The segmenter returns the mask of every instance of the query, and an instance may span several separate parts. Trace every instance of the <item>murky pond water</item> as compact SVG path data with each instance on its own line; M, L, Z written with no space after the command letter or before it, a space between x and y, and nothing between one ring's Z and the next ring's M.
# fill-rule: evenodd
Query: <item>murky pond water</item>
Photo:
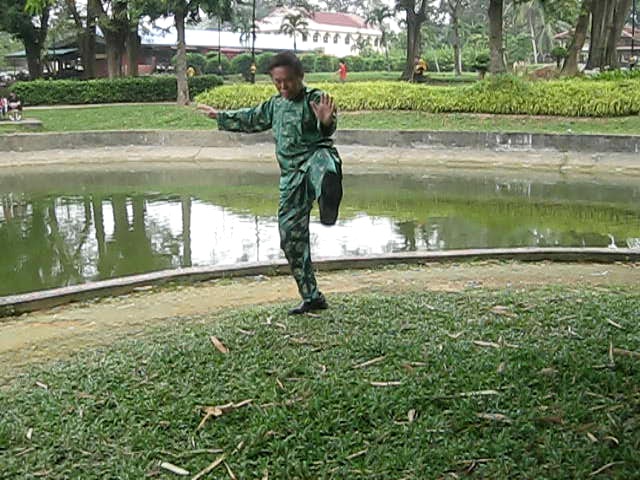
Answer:
M277 175L220 170L183 169L140 172L117 171L93 173L32 174L0 176L0 296L180 266L230 264L280 258L277 218ZM419 250L440 250L479 247L565 246L620 247L640 248L640 186L633 182L574 181L559 177L538 181L489 172L480 176L437 174L423 176L363 174L345 177L345 197L338 225L328 228L319 224L315 209L310 230L314 258Z

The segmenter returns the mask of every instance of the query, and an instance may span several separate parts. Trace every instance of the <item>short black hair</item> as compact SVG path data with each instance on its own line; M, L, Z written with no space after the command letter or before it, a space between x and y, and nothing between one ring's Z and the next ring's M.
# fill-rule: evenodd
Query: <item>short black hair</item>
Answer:
M288 67L292 69L293 73L300 77L304 77L304 69L302 64L298 57L293 53L288 51L276 54L269 62L268 71L271 72L274 68L281 67Z

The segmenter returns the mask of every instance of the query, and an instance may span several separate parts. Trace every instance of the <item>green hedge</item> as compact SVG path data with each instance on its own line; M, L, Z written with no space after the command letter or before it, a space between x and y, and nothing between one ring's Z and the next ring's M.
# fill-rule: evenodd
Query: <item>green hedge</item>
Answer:
M110 80L100 79L84 81L74 80L41 80L25 82L16 82L10 89L18 94L26 105L85 104L102 103L176 101L177 93L177 85L175 76L168 76L130 77ZM188 79L191 97L193 97L216 86L222 85L222 79L216 75L204 75L193 77Z
M453 112L601 117L632 115L640 113L640 81L612 82L559 81L531 82L508 76L496 77L464 87L432 86L393 82L365 82L338 84L334 83L320 83L314 86L326 91L335 97L339 109L346 111L373 110L412 110L428 112ZM233 109L254 105L267 99L275 93L273 85L239 85L221 87L199 95L197 101L222 109Z

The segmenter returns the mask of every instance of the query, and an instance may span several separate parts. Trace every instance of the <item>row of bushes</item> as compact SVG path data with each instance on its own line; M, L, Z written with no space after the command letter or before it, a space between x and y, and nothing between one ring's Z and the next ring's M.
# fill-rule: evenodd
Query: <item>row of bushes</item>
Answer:
M164 75L147 77L129 77L110 80L106 79L100 79L84 81L76 80L41 80L26 82L17 82L11 87L23 100L26 105L84 104L105 103L135 102L174 101L177 96L177 84L175 76ZM188 79L190 94L193 97L216 86L222 85L223 81L219 76L212 75L193 77Z
M337 72L339 60L344 60L350 72L375 71L387 70L390 64L391 70L398 71L404 70L406 59L398 57L391 57L388 63L384 56L378 54L367 56L349 56L341 58L329 55L309 53L299 55L306 73L321 72ZM246 74L252 62L251 54L245 53L236 56L230 60L224 55L218 56L217 52L212 52L207 55L192 53L187 54L187 64L195 68L199 74ZM268 73L268 65L275 53L265 52L255 56L257 73Z
M511 76L496 76L466 87L446 87L405 84L400 89L397 82L324 83L315 85L335 97L339 109L346 111L377 110L412 110L437 113L442 112L545 115L585 117L600 117L634 115L640 113L640 81L635 80L624 82L592 82L563 80L544 82L530 82ZM254 105L269 98L275 93L271 85L241 85L221 87L199 95L197 101L222 109L234 109Z

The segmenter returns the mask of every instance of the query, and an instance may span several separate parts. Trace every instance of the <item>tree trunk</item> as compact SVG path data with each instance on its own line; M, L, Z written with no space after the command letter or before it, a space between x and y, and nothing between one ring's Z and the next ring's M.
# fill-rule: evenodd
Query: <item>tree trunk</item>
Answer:
M459 28L459 17L458 13L459 4L459 0L456 0L455 4L450 4L450 14L451 18L452 30L453 35L452 42L454 53L454 60L455 76L461 76L461 50Z
M586 69L602 68L605 64L605 53L607 49L607 43L609 39L609 28L613 21L614 4L616 0L598 0L592 4L592 21L590 47L589 57Z
M107 62L108 76L110 79L122 77L122 63L124 47L124 40L118 32L113 32L106 30L104 33Z
M138 76L139 73L138 68L138 58L140 42L140 38L137 32L137 24L135 28L129 31L126 44L127 60L127 76Z
M504 73L506 70L503 58L503 54L504 50L503 45L503 0L490 0L489 8L488 12L489 18L490 35L489 39L490 51L490 64L489 71L494 74L499 73Z
M401 76L401 80L411 80L413 77L414 63L414 59L420 55L421 36L420 31L422 23L426 20L426 10L427 0L422 0L416 14L416 0L404 0L398 3L406 13L407 33L407 52L405 68Z
M562 74L566 76L575 76L578 72L578 62L580 53L585 43L589 26L589 21L591 13L592 5L593 0L583 0L580 13L576 25L574 36L568 49L567 54L562 71Z
M605 64L614 69L619 68L619 61L617 47L621 37L623 29L630 12L632 4L632 0L618 0L616 4L609 32L609 38L607 42L607 47L604 60Z
M30 80L34 80L42 77L42 45L30 40L25 39L24 43L27 60L27 64L29 73Z
M178 8L175 13L175 22L177 33L177 50L176 67L177 89L177 105L189 105L189 91L186 72L186 55L185 32L185 12Z
M538 52L535 33L534 22L534 12L533 8L529 8L528 15L530 34L532 46L533 60L534 64L538 62Z
M413 78L414 62L415 58L420 56L420 25L415 21L415 17L410 20L408 15L407 18L407 52L405 69L401 77L402 80L410 80Z

